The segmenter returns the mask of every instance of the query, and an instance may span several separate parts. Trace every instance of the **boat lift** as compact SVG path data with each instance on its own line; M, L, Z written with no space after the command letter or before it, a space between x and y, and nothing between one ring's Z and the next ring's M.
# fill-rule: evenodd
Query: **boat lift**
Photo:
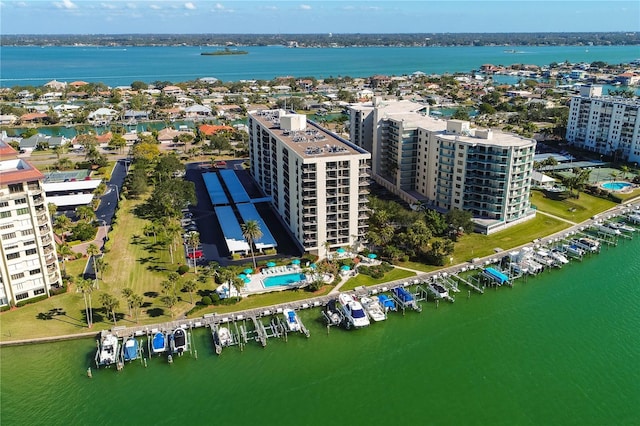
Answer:
M467 280L463 278L456 274L452 274L454 275L451 275L452 279L456 279L457 280L461 283L466 285L475 291L481 294L485 293L482 287Z
M408 308L418 312L422 312L422 308L417 302L413 294L410 293L404 286L400 285L391 289L391 295L394 300L402 309L404 314L406 309ZM409 283L404 283L407 285Z

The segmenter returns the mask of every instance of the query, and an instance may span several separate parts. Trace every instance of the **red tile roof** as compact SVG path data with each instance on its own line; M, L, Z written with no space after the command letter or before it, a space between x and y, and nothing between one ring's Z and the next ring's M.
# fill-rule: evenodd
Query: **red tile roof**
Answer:
M31 121L46 118L48 114L42 113L26 113L28 114L23 114L20 118L21 121Z
M204 135L209 136L214 134L220 131L226 131L224 130L232 131L233 129L232 127L223 125L211 125L206 124L199 126L199 129Z

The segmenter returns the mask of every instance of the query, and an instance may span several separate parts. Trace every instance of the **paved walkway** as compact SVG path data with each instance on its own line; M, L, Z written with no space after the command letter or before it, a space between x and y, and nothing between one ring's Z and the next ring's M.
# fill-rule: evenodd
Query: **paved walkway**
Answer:
M570 221L561 217L548 213L537 210L536 212L537 214L541 214L546 216L551 217L558 220L568 223L572 225L577 225L578 223Z
M98 249L102 250L106 238L109 230L109 226L100 226L97 231L96 236L94 240L82 243L71 247L72 251L76 253L81 253L83 256L87 254L87 249L90 244L95 244Z

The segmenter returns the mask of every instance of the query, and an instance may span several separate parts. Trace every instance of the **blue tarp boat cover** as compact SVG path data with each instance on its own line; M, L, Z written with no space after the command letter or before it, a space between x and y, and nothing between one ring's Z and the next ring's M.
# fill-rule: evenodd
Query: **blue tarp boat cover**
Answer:
M158 332L154 335L152 343L154 351L155 350L160 350L165 348L165 337L163 333Z
M392 289L392 290L396 295L401 300L404 302L409 302L414 300L413 296L405 289L401 287L397 287Z
M506 282L509 280L508 276L493 268L487 267L484 271L492 277L501 283L501 284Z
M396 308L394 301L387 296L383 294L382 295L378 295L378 299L385 309L386 308L387 308L391 310L395 310Z

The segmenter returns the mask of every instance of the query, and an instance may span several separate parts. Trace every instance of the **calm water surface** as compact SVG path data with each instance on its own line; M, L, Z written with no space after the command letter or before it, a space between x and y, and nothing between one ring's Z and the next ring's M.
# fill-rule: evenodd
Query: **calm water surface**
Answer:
M220 358L214 355L210 335L201 329L193 335L199 359L187 355L168 365L165 359L152 359L146 369L140 364L127 365L123 371L95 370L91 380L85 375L94 355L95 341L87 340L1 349L0 391L2 424L186 424L353 424L359 424L572 425L635 425L640 418L640 237L587 259L518 283L511 289L489 290L483 295L460 293L454 305L426 303L423 313L393 314L387 321L359 331L331 330L329 336L319 321L319 311L303 311L302 317L312 333L310 339L291 335L288 342L271 340L265 350L254 343L241 352L236 348L226 349Z
M580 62L603 61L609 63L627 63L640 57L640 46L556 46L538 47L534 46L508 47L519 53L506 53L504 47L376 47L324 48L295 49L278 46L253 47L241 48L248 51L248 55L202 56L202 52L216 49L208 47L33 47L0 47L0 86L41 85L55 78L62 81L82 80L92 82L101 81L110 86L127 85L136 80L150 82L159 80L177 82L206 77L215 77L224 81L237 81L243 79L259 79L270 80L279 76L310 76L321 78L342 76L365 77L376 74L403 75L419 71L438 74L470 71L479 68L482 64L509 65L517 63L544 65L561 61Z

